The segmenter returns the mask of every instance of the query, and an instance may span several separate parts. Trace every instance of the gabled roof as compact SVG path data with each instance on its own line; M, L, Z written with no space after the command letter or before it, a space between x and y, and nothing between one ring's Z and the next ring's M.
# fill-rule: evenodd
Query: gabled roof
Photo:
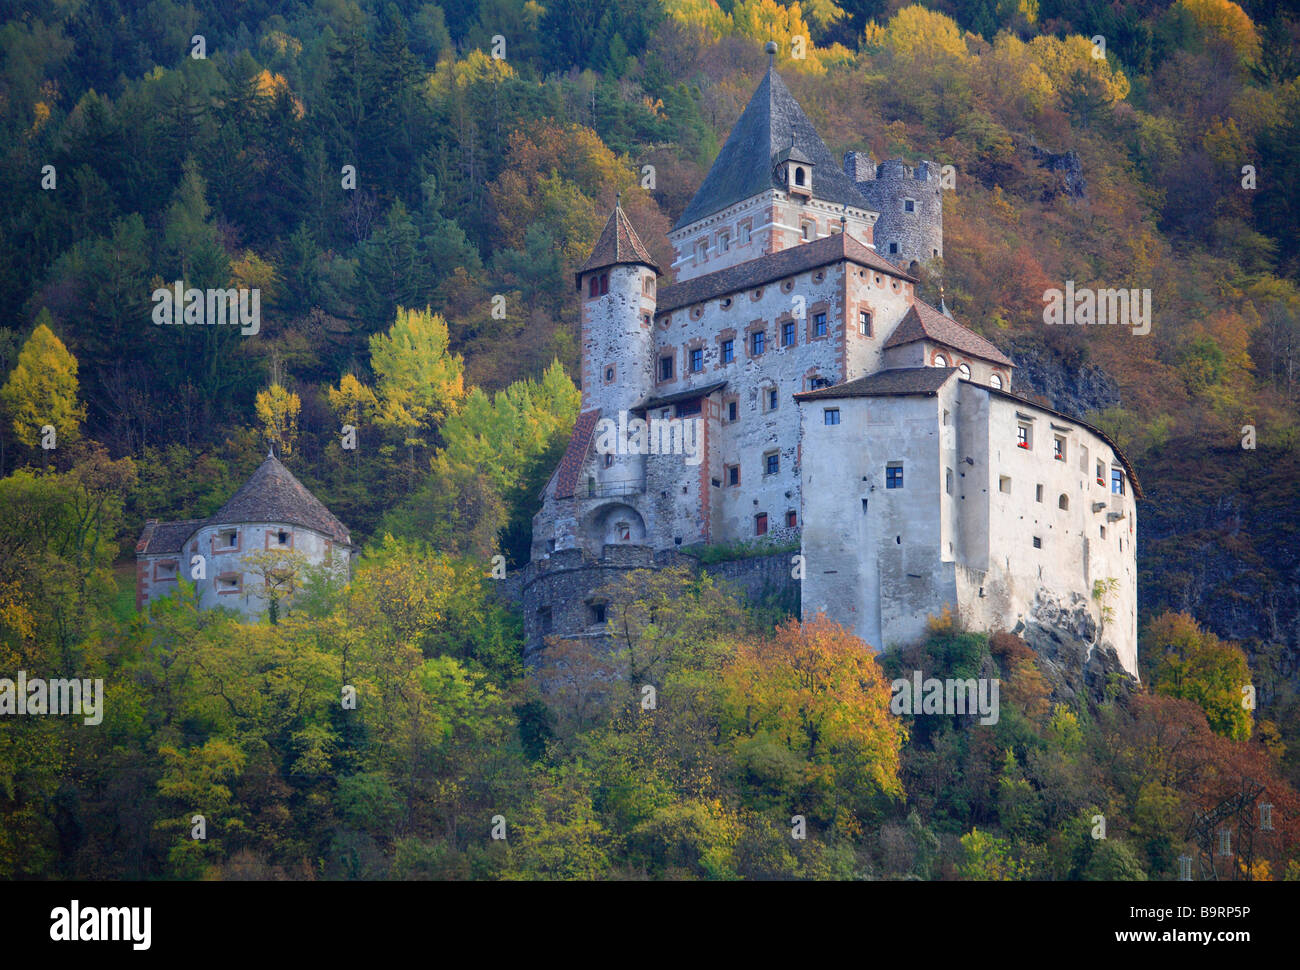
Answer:
M149 521L136 546L136 555L176 554L182 551L185 543L205 521L200 519L189 519L171 522Z
M935 394L957 369L953 368L922 367L887 369L841 384L815 390L796 393L793 398L798 402L863 397L919 395L927 396Z
M811 190L815 199L872 211L872 205L859 193L820 138L814 127L775 70L770 65L749 103L734 126L704 180L674 227L679 229L740 201L769 190L784 188L775 179L775 156L794 145L813 165Z
M592 410L580 414L576 420L575 425L556 473L555 498L571 498L574 494L579 473L588 451L595 426L600 416L600 410Z
M575 285L581 287L581 275L594 270L622 264L633 264L644 265L655 270L656 274L662 275L660 269L648 253L620 205L617 203L600 235L590 256L575 272Z
M275 457L269 455L248 480L221 509L207 520L208 524L218 525L257 522L281 523L309 528L337 542L350 544L350 535L346 527Z
M915 278L880 256L872 249L846 233L841 232L708 274L677 283L660 290L656 306L656 315L661 314L710 299L759 286L816 268L848 260L908 282L916 282Z
M1015 366L995 345L919 299L914 303L882 348L887 349L921 340L930 340L985 360L1008 366Z

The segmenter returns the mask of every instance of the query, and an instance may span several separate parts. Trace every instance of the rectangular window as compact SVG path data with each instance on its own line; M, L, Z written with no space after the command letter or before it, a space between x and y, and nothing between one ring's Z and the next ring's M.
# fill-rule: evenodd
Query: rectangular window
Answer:
M788 510L786 516L786 526L789 528L797 528L797 512L793 510Z
M1006 494L1010 494L1011 490L1011 479L1007 476L999 476L999 492Z
M1096 484L1105 486L1104 466L1102 462L1097 462L1096 467Z
M946 493L950 495L953 494L954 486L954 473L952 468L947 468L945 478L945 487Z
M740 470L738 465L730 465L726 467L726 484L729 486L737 486L740 482Z
M813 228L813 224L807 222L802 223L802 236L805 241L812 239Z
M859 314L859 326L860 334L867 336L872 336L872 325L873 321L871 312L863 310Z
M659 364L660 378L661 381L671 380L674 375L674 356L665 356L660 358Z
M771 452L764 456L764 473L767 475L773 475L779 473L779 453L775 452Z
M738 420L738 402L734 400L727 401L727 420L730 422L734 422Z
M722 363L730 363L734 361L734 339L728 339L721 342L721 357Z
M689 350L689 363L691 372L700 372L703 368L703 351L700 347Z
M814 315L814 335L818 337L824 337L827 333L827 326L826 315L823 311Z
M1042 547L1041 538L1036 536L1032 540L1033 548L1039 549Z
M755 517L755 535L762 536L766 534L768 530L768 518L766 513L758 513Z
M1054 437L1054 458L1059 461L1066 461L1066 439L1060 435Z
M891 254L898 254L898 242L890 242L888 245L888 252Z
M1017 427L1017 443L1019 448L1031 449L1031 430L1029 425L1020 423Z
M778 406L778 392L776 388L771 388L766 391L767 397L767 410L775 410Z
M1118 469L1112 469L1111 474L1111 489L1112 493L1121 495L1125 492L1124 481L1124 474L1122 470Z
M1042 501L1043 503L1044 487L1042 484L1036 485L1036 501L1041 503Z
M782 325L782 331L781 340L782 346L792 346L795 342L795 324L792 322L787 322Z
M888 489L903 488L903 467L901 463L892 463L887 466L886 471L886 485Z
M749 222L743 222L738 225L738 240L740 244L747 244L750 240L750 235L751 227Z
M903 212L912 213L915 211L915 200L906 197L903 201Z
M764 352L765 346L765 332L761 331L756 331L751 334L751 355L756 356L760 355Z
M840 412L838 408L828 408L824 410L824 424L828 426L836 425L840 425Z
M728 233L720 233L719 238L718 247L720 251L725 252L729 251L730 243L730 237Z

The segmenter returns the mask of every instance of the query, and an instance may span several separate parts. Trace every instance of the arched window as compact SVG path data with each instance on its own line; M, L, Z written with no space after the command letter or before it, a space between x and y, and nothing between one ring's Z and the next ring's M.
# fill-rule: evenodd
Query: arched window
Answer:
M969 366L963 362L959 367L959 371L961 379L968 380L971 378L971 372Z
M805 186L805 170L801 167L796 167L795 172L795 184L798 186Z
M1062 510L1069 510L1069 496L1063 493L1058 497L1058 508Z
M995 389L1003 389L1003 381L999 374L993 374L990 379L990 386Z
M942 368L946 368L948 365L946 359L943 355L936 355L934 359L934 366Z

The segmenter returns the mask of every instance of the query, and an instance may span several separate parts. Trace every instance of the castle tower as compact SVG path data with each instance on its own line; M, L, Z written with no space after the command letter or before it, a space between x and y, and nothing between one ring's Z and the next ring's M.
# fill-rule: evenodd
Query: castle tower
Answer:
M877 253L914 273L920 264L943 256L942 203L941 173L938 166L927 160L913 167L897 158L877 164L868 152L850 152L845 155L844 170L860 194L868 200L880 214L873 230Z
M678 283L729 268L843 232L869 247L876 215L833 156L771 62L776 45L769 44L769 67L693 198L668 236L675 249L673 268Z
M656 283L659 269L642 244L620 204L616 204L590 256L575 273L575 284L582 295L581 324L582 376L581 412L598 411L616 420L619 412L629 410L647 398L654 385L654 345L653 322L656 305Z

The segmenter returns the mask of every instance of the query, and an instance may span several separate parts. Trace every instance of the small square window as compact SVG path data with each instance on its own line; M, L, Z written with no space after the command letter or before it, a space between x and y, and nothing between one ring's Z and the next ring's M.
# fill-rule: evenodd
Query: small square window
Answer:
M721 359L722 363L730 363L734 361L734 339L728 339L721 342Z
M837 408L828 408L824 410L824 424L828 426L840 425L840 410Z
M888 465L886 471L886 487L889 489L903 488L903 467L901 463Z
M1004 494L1011 494L1011 479L1007 476L999 476L999 491Z
M768 530L768 517L766 513L758 513L755 517L755 532L756 536L762 536L766 534Z
M909 213L915 212L915 200L906 197L903 201L903 211Z

